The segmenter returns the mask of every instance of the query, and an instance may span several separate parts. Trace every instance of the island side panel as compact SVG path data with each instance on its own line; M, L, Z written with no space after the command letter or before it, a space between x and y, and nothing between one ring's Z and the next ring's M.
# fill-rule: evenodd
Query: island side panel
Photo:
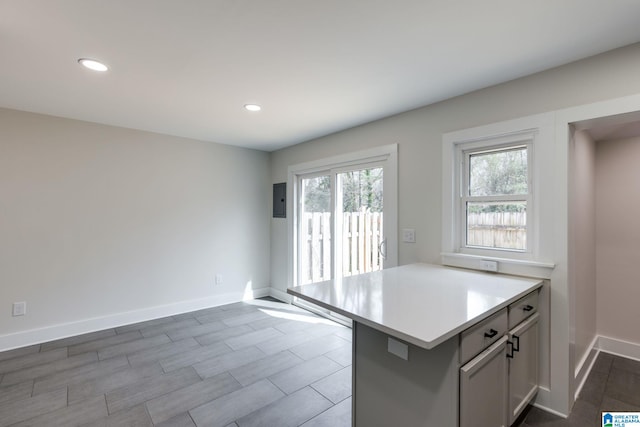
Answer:
M358 322L353 322L353 426L358 427L385 427L399 425L418 427L440 426L449 427L458 427L459 365L459 338L456 336L430 350L425 349L409 344L408 361L386 351L390 336Z

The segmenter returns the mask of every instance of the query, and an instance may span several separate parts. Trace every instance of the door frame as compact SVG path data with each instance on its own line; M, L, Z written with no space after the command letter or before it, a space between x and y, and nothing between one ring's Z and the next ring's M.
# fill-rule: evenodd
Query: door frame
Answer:
M573 231L570 221L571 174L573 126L577 123L584 125L591 121L595 121L628 115L633 116L640 114L640 94L636 94L567 108L556 111L555 139L557 148L555 158L555 166L558 172L556 179L555 209L558 220L555 244L558 250L558 264L565 267L555 272L551 279L551 285L555 298L550 299L549 315L550 319L550 387L546 389L540 389L536 401L537 406L548 408L559 414L568 415L586 380L597 351L613 352L626 357L632 357L639 352L637 347L623 341L596 334L584 355L575 355L573 341L570 331L575 331L575 295L577 287L574 258L575 249L572 245L571 235ZM544 357L546 348L542 347L539 356Z
M384 163L384 177L383 188L385 212L385 218L386 256L384 268L396 266L398 261L398 213L398 158L397 154L398 144L390 144L382 146L289 166L288 171L287 199L293 201L287 205L288 239L288 289L297 285L298 228L297 207L299 203L298 177L332 169L346 168L374 163ZM386 224L392 225L387 228Z

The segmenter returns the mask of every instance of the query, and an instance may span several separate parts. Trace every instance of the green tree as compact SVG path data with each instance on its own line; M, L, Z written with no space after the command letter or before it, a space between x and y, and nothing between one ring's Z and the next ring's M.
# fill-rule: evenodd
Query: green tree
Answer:
M527 149L523 147L515 149L474 154L469 156L469 196L485 196L526 194L528 190ZM474 204L469 206L469 212L481 212L522 211L526 208L521 202L511 204Z
M306 212L329 212L330 208L331 192L329 176L321 176L303 180L304 208Z
M374 168L356 171L352 171L341 174L342 179L343 199L343 212L357 212L364 208L372 212L382 212L383 208L383 168Z
M374 212L382 212L383 206L383 168L373 168L347 172L339 174L342 187L343 212L357 212L364 209ZM328 212L330 208L331 192L329 175L303 179L304 209L308 212Z

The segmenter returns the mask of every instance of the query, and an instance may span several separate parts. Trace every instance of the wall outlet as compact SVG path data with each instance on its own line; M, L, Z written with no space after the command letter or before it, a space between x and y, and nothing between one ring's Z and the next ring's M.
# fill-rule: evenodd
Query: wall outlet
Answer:
M411 243L415 243L416 242L415 229L404 229L402 230L403 242Z
M221 285L223 282L223 278L221 274L216 274L215 277L215 285Z
M498 270L498 262L496 261L482 260L481 263L481 269L487 271L493 272L497 272Z
M408 360L408 345L392 338L388 337L388 352L404 360Z
M17 316L22 316L26 314L26 302L14 302L13 305L12 310L12 314L14 317Z

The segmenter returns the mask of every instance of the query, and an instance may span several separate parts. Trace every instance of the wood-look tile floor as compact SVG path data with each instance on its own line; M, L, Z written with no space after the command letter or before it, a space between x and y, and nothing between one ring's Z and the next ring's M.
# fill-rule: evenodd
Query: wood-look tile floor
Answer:
M530 408L524 416L520 427L532 427L536 426L553 427L602 427L601 417L603 412L640 412L640 361L633 360L600 352L590 373L572 409L570 416L566 419L555 416L536 408Z
M217 307L97 332L0 353L0 426L213 426L230 427L263 426L347 427L351 420L351 330L289 305L265 299ZM521 427L599 426L599 410L640 410L640 363L601 354L569 419L563 420L532 407L522 418Z
M0 353L0 426L222 426L326 426L337 427L350 425L351 405L351 330L287 304L262 299L223 306L111 329Z

